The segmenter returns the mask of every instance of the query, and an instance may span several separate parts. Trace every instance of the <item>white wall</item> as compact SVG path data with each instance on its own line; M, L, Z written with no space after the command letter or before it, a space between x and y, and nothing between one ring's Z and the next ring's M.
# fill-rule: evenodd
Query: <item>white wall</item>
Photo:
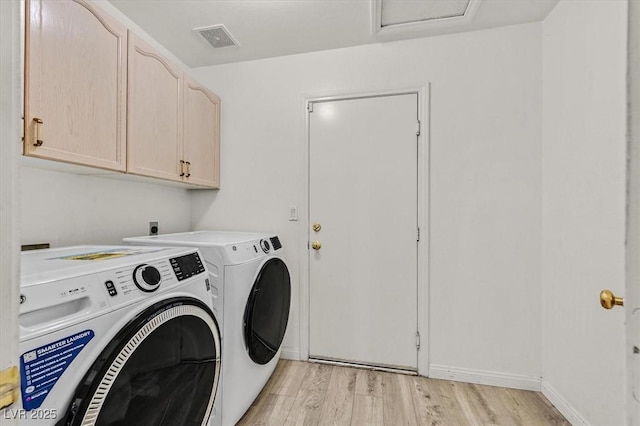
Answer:
M541 24L528 24L494 30L358 47L197 69L193 72L223 99L221 133L221 190L217 193L193 193L193 220L194 229L270 230L282 236L293 281L293 310L284 346L290 355L299 350L299 292L301 256L307 255L299 240L307 230L288 220L289 205L304 206L303 170L305 137L302 99L306 96L352 93L432 84L431 149L431 291L429 351L434 372L474 373L501 373L526 386L540 379L540 294L541 104Z
M624 294L625 222L625 108L626 1L570 2L559 3L544 22L543 57L543 192L542 242L542 372L545 394L576 424L608 425L624 423L624 312L619 308L609 312L599 307L598 296L601 289L610 288L617 294Z
M75 174L28 167L22 167L21 178L21 236L22 244L49 243L53 246L64 246L78 244L120 244L122 238L128 236L147 235L149 228L148 221L159 221L161 233L188 231L190 226L190 199L188 190L146 183Z

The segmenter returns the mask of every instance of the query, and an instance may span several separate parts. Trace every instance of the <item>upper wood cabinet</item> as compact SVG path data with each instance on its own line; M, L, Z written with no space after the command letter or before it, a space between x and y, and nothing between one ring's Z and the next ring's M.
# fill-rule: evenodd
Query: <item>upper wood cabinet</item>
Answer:
M195 185L213 188L219 187L219 136L220 98L189 77L136 35L129 32L128 112L127 119L128 167L126 172L135 174L185 182Z
M183 99L184 73L163 57L153 48L133 33L129 32L129 52L127 135L127 172L141 175L181 181L186 172L186 167L180 161L182 157L183 123Z
M193 80L138 36L90 2L83 0L26 0L25 77L25 122L24 155L106 169L190 184L194 187L219 188L219 154L220 98Z
M220 118L220 99L214 94L187 76L185 76L184 95L184 153L183 158L187 166L185 180L190 183L215 188L219 188L219 170L220 160L219 156Z
M25 122L24 155L45 158L114 170L124 171L126 166L125 122L126 114L127 32L125 27L92 4L79 0L27 0L26 5L25 74Z

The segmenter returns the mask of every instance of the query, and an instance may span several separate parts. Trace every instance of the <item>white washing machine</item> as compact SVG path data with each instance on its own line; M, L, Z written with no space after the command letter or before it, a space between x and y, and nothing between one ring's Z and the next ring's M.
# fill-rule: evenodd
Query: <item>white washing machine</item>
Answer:
M222 382L219 396L222 400L222 425L227 426L234 425L248 409L270 377L278 361L289 315L291 291L289 271L282 258L283 250L279 237L270 234L204 231L155 236L125 238L125 242L132 244L186 246L196 247L201 251L213 282L221 291L223 325L222 340Z
M209 424L220 376L221 339L216 319L212 311L207 270L197 249L123 246L76 246L27 252L21 254L20 358L22 410L9 412L23 424L90 425L189 425L200 426Z

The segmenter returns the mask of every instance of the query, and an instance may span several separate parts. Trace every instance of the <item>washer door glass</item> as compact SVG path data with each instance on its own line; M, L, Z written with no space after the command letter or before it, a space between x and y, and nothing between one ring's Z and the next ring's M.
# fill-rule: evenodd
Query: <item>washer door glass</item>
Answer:
M218 327L209 309L198 301L189 299L175 299L154 305L144 312L125 329L105 350L88 373L73 399L65 424L129 426L134 425L202 425L207 424L215 396L220 368L220 341Z
M262 365L267 363L275 356L281 345L286 329L289 315L291 290L289 272L284 262L278 258L273 258L265 262L259 273L249 296L244 315L244 336L250 358L255 362Z

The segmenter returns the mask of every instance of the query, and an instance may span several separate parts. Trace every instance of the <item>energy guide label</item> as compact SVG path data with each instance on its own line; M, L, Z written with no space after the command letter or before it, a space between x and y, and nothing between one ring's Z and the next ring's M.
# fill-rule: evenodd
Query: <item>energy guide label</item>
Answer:
M24 353L20 357L22 402L24 409L29 410L39 408L58 380L76 357L85 347L94 336L94 332L90 330L85 330L52 342Z

